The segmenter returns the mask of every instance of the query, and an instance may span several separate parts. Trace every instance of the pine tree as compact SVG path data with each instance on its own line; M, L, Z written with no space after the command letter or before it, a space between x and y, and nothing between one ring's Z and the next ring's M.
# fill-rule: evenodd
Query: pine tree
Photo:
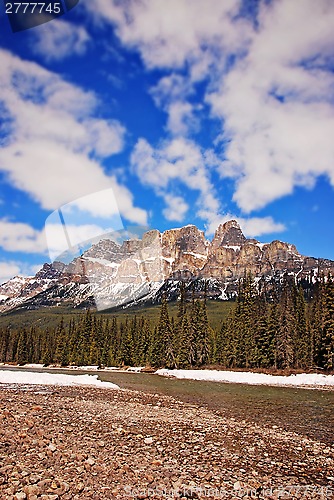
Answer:
M27 343L27 332L25 328L24 328L20 330L18 339L16 355L16 362L21 365L22 365L28 362Z
M278 296L274 293L272 301L268 307L267 317L268 317L267 323L267 327L268 343L271 346L272 350L269 357L270 361L269 366L272 366L277 369L280 361L279 358L279 331L280 325Z
M45 333L42 343L41 356L41 361L45 366L49 366L53 361L51 349L51 335L48 327L47 326Z
M294 360L294 349L293 340L296 335L296 327L293 295L291 289L291 284L286 276L283 280L282 292L280 298L279 319L279 329L278 331L276 348L277 352L277 364L278 368L289 368L293 366Z
M306 316L306 307L303 290L301 286L298 287L294 286L293 291L295 295L295 311L296 325L294 347L294 366L297 368L305 368L310 366L311 360L311 353L309 337L309 333Z
M119 363L126 366L130 366L133 364L132 361L133 345L132 330L133 326L127 317L125 323L121 323L120 328L120 347L118 353Z
M324 368L325 362L325 342L324 338L325 332L324 328L325 324L326 301L325 296L325 279L323 274L319 279L317 279L313 288L313 294L308 309L308 321L310 332L310 366L320 368Z
M187 368L191 365L190 346L190 326L187 314L185 313L180 322L178 326L178 344L177 349L176 362L177 368Z
M0 362L4 362L8 361L9 348L10 344L11 330L9 326L5 327L7 328L1 330L0 333Z
M54 361L62 366L66 366L69 364L68 353L68 341L65 329L63 316L60 323L56 329L56 342L55 357Z
M324 331L324 367L329 370L332 370L334 367L334 284L332 276L329 273L325 289L325 300L326 308L325 312Z
M92 326L89 345L89 365L95 365L100 366L101 362L101 358L100 353L98 337L97 326L96 317L94 316L92 324Z
M175 357L173 341L173 333L172 331L169 317L167 301L164 295L161 302L160 317L158 326L155 331L150 357L151 364L158 367L163 366L170 368L175 366Z
M274 365L274 359L275 335L269 326L269 320L270 316L268 311L269 307L266 300L266 294L265 291L256 297L254 321L255 339L256 350L254 358L254 366L261 368L268 368Z

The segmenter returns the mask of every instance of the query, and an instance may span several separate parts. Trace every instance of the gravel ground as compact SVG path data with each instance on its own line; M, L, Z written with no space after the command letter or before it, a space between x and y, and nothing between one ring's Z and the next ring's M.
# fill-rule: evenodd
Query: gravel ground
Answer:
M245 420L228 419L216 412L191 404L183 403L171 397L134 391L76 387L0 386L0 499L35 499L65 500L69 499L182 498L262 498L271 499L298 498L321 499L334 498L334 448L291 432L286 432L274 426L255 425Z

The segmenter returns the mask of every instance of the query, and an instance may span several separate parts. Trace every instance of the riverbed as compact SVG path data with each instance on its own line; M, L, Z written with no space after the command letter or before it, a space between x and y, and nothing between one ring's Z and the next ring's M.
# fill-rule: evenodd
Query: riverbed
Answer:
M114 383L123 388L154 394L161 394L174 397L181 401L202 406L216 412L224 417L233 418L263 425L276 426L284 431L295 432L301 436L305 436L327 444L333 444L334 426L334 391L264 386L253 386L253 385L182 380L166 378L153 374L122 372L96 371L100 380ZM29 369L29 371L56 373L68 373L73 375L73 370L41 369ZM76 374L92 373L87 370L75 370ZM6 368L15 370L18 368Z

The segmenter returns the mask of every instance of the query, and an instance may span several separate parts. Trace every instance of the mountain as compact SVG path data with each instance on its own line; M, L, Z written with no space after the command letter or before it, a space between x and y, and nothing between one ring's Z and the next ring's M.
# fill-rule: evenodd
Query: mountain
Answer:
M203 232L193 225L168 230L162 233L157 230L147 231L141 239L126 240L121 243L106 239L94 244L84 253L67 264L60 262L45 264L34 277L25 278L15 277L0 287L0 313L18 308L30 309L45 306L87 307L96 305L99 310L141 303L158 303L165 292L170 300L177 297L179 280L183 280L197 294L206 289L209 298L225 300L236 294L238 281L246 272L250 272L255 278L269 280L278 279L287 272L299 279L312 279L320 273L334 272L334 261L304 256L299 253L294 245L276 240L270 243L261 243L254 239L248 239L244 236L238 223L232 220L218 227L212 241L207 240Z

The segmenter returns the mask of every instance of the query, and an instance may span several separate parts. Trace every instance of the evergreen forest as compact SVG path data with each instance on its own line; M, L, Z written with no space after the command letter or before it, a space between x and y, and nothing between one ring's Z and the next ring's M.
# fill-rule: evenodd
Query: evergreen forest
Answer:
M66 323L63 317L56 326L39 328L35 326L18 328L3 325L0 329L0 362L24 364L33 363L85 366L89 365L106 366L143 366L177 368L194 368L210 366L232 369L312 369L333 370L334 358L334 281L330 275L298 283L293 276L286 275L277 282L268 283L264 280L254 280L251 275L245 275L240 282L234 306L217 330L209 325L206 294L199 298L186 291L185 283L180 282L176 316L171 317L166 297L162 298L158 324L154 327L148 319L141 315L123 316L97 314L89 310L72 318Z

